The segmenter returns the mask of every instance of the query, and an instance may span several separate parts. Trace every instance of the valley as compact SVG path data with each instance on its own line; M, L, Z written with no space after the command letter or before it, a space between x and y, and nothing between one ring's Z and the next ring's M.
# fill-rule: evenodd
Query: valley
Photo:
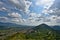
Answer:
M0 40L60 40L60 30L55 30L49 26L45 24L41 24L41 25L35 27L29 28L17 27L11 27L7 29L1 30L0 31Z

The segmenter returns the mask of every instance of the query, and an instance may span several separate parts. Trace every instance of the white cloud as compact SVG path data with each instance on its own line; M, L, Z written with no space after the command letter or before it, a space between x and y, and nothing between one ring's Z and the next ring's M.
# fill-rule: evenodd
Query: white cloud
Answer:
M14 13L8 13L8 16L16 18L21 18L22 16L18 13L12 12Z
M24 12L29 13L30 12L29 8L32 3L32 2L25 0L9 0L10 4L11 4L17 8L23 11Z
M10 3L11 4L17 8L20 9L25 10L25 2L24 1L26 0L8 0Z
M6 17L1 17L0 15L0 22L8 22L8 18Z
M56 25L56 24L60 24L60 17L59 16L60 16L60 9L57 8L49 9L53 5L53 3L55 0L36 0L36 6L44 6L44 8L43 10L42 13L38 14L38 13L30 13L29 7L31 6L32 2L29 1L28 0L7 0L8 4L11 4L11 7L9 7L9 6L7 7L7 4L5 3L5 4L3 4L3 2L0 2L1 5L0 5L0 12L2 10L2 11L9 11L9 13L8 13L8 17L0 17L0 19L2 22L12 22L12 23L16 23L16 24L23 24L23 25L38 25L43 23L45 23L49 25ZM18 12L11 11L17 9L18 10L19 9L19 11L21 11L27 13L28 17L25 19L22 17L22 15L19 13ZM46 15L49 14L49 16L45 16ZM25 18L25 15L22 13L24 15ZM6 5L4 6L4 5ZM11 10L11 9L13 9ZM5 2L6 2L6 1ZM29 14L28 14L29 13Z
M42 11L42 13L51 15L60 16L60 9L56 8L53 9L45 10Z
M8 14L9 22L10 22L18 24L22 24L24 22L22 18L22 14L21 16L19 13L13 12L14 13L10 13Z
M1 1L0 4L3 4Z
M19 4L19 0L9 0L17 4Z
M45 9L49 9L55 0L37 0L36 5L39 6L41 5L44 6Z
M45 19L43 19L43 22L49 25L53 25L51 26L55 25L59 25L60 23L57 22L60 20L60 18L58 16L52 15L49 17L45 17Z
M50 13L49 11L49 14L54 15L60 16L60 9L53 9L55 10L51 9L54 11Z
M42 13L47 14L48 14L49 11L47 10L43 10Z
M19 18L14 18L10 20L12 21L11 22L18 24L22 24L23 23L23 19Z
M25 6L26 4L25 11L27 13L29 13L30 12L29 7L31 6L32 2L28 1L25 1Z
M32 3L32 2L25 0L6 0L5 2L1 1L0 3L2 7L2 4L4 6L8 6L9 5L11 7L10 10L13 6L13 8L21 9L19 10L27 11ZM8 8L10 7L6 7ZM6 5L6 3L7 3L7 4Z
M57 16L56 23L60 25L60 15L58 18Z
M30 12L29 17L40 17L42 15L40 14L35 13L31 13Z
M35 15L34 13L30 14L33 15L28 18L29 21L27 21L31 24L29 25L36 25L34 26L39 25L43 23L53 26L54 25L59 25L60 24L59 20L60 22L60 17L53 15L46 17L48 16L44 16L42 15L38 17L38 14ZM35 16L35 17L34 18L34 16ZM59 23L58 24L58 22L59 22Z
M30 11L29 8L32 3L32 2L28 1L27 0L25 1L25 0L6 0L5 2L3 2L2 1L0 2L1 5L0 5L1 8L0 8L0 12L1 10L6 12L8 11L8 16L7 17L8 19L6 19L8 22L17 23L17 24L22 24L23 23L24 25L25 19L24 20L22 19L22 15L20 15L19 13L15 12L13 10L17 9L18 10L22 11L23 12L29 13ZM2 3L4 3L3 5ZM8 4L5 4L8 3ZM5 2L7 2L5 3ZM22 14L24 14L22 13ZM8 5L9 5L9 6ZM7 7L8 6L8 7ZM11 7L10 6L11 6ZM7 8L7 9L6 9ZM27 20L26 20L27 21Z
M8 8L2 7L1 6L0 11L6 11L7 9Z

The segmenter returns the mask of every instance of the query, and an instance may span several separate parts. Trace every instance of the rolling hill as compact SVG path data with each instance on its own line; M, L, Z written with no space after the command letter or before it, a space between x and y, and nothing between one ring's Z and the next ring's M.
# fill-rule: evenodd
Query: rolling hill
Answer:
M27 39L32 39L45 40L55 40L56 34L54 30L49 26L45 24L42 24L33 28L27 32Z
M57 38L57 34L58 35L60 35L60 34L56 33L56 30L55 30L49 26L45 24L42 24L31 28L27 30L26 29L22 31L23 30L19 31L18 30L16 31L12 30L14 31L10 30L7 31L10 32L6 34L4 34L0 35L1 38L2 35L5 36L4 40L60 40L60 39ZM10 33L14 33L13 34L9 34L11 35L8 34ZM4 32L8 32L6 31L4 30ZM14 28L10 28L13 29L14 29ZM21 28L16 28L19 29ZM17 29L15 29L15 30L16 30ZM9 36L6 36L7 35ZM60 37L60 36L59 36L59 37Z

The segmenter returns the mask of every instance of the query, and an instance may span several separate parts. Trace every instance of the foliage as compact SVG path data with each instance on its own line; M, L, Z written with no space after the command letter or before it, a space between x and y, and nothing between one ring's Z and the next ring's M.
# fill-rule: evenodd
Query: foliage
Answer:
M57 38L60 38L60 36L59 36L60 34L59 35L60 31L54 30L48 26L44 24L43 25L39 25L40 26L35 27L28 30L27 31L25 30L21 32L21 31L18 30L18 29L15 30L13 28L8 30L0 30L0 40L60 40L60 39ZM16 30L17 30L17 31ZM25 32L26 31L26 32Z

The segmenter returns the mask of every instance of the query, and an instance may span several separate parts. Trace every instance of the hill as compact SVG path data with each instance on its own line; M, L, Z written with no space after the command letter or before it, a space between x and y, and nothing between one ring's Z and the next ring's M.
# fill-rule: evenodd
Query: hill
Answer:
M55 26L51 27L56 31L56 39L59 40L60 40L60 26Z
M49 26L45 24L43 24L33 27L27 30L25 29L25 30L22 30L21 31L20 30L19 31L17 30L18 31L10 30L8 31L8 34L7 33L5 34L0 35L0 37L3 36L4 39L6 40L56 40L56 39L58 40L56 37L58 36L55 35L57 34L55 30ZM7 31L3 31L3 33L5 32L7 32ZM14 29L14 28L11 28L11 29ZM17 29L20 29L20 28L17 28ZM5 38L4 38L4 35L5 35ZM6 36L7 34L8 36ZM9 35L9 34L11 34ZM58 34L58 35L60 35ZM16 29L15 30L16 30ZM12 34L11 33L12 33Z
M51 27L55 30L60 30L60 26L53 26Z
M45 40L55 40L56 36L56 34L54 30L52 28L45 24L42 24L33 28L27 32L27 39L32 39Z

